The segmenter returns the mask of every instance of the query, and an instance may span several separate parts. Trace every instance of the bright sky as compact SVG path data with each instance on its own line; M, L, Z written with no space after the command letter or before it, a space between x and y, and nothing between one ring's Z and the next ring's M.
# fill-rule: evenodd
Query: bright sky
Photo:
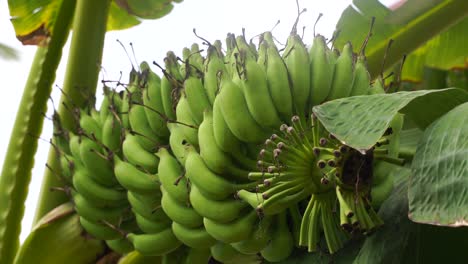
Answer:
M132 42L134 46L138 62L145 60L149 62L155 61L161 64L167 51L172 50L179 56L183 47L188 47L194 42L201 43L192 32L193 28L197 28L197 33L208 40L213 41L219 38L224 42L227 32L241 34L242 28L246 28L246 34L248 38L273 28L277 21L282 21L273 31L274 36L280 41L284 43L296 18L297 11L295 1L291 0L229 0L188 0L176 5L171 14L159 20L151 21L145 21L140 25L129 30L112 32L107 33L102 66L101 78L108 80L118 80L121 70L127 76L131 68L128 58L122 48L116 41L118 39L125 44ZM7 1L0 1L0 43L6 44L13 47L19 51L21 58L17 61L5 61L0 59L0 70L2 93L0 100L0 167L2 167L7 147L24 86L35 51L35 47L29 46L23 46L16 40L13 28L9 21ZM307 8L307 12L301 16L300 27L306 26L304 40L306 44L311 44L313 35L313 25L319 13L324 14L316 28L317 33L330 37L342 11L352 1L348 0L319 1L301 0L301 8ZM22 226L21 241L25 239L31 227L48 153L49 144L47 142L52 133L52 122L46 119L44 126L36 158ZM62 62L57 73L56 85L62 86L69 45L65 45ZM59 101L60 93L58 89L54 87L53 96L55 102ZM52 115L52 106L49 101L47 117ZM390 3L394 1L387 0L382 2Z

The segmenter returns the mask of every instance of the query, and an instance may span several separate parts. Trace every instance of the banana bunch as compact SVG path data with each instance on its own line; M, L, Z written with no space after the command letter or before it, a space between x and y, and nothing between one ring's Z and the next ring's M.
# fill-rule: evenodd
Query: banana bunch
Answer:
M365 94L372 90L364 56L354 56L351 44L346 44L341 54L327 47L324 36L315 37L313 47L308 51L298 34L291 34L282 55L275 45L271 33L267 32L261 36L258 51L242 37L228 34L226 56L222 52L218 45L209 45L206 59L200 59L198 45L183 50L185 64L179 67L185 76L176 108L177 125L171 127L171 146L178 160L185 169L190 204L203 219L204 230L226 249L228 243L237 253L248 255L259 253L263 256L263 249L274 246L273 232L280 229L285 240L290 242L291 247L278 246L274 249L266 250L264 258L268 259L268 252L276 252L285 248L292 250L293 245L308 247L308 251L316 251L323 232L329 251L333 253L342 248L353 232L370 233L383 223L371 207L370 194L371 184L379 186L371 181L373 160L384 159L389 153L383 143L371 153L362 154L342 144L326 132L311 113L312 106L328 101L344 97ZM277 219L285 218L296 223L293 227L273 228L286 221ZM366 165L361 173L356 167L357 163ZM389 142L384 137L381 142Z
M147 63L143 62L140 66L141 70L127 88L126 93L126 105L129 128L126 133L122 146L123 157L114 157L114 170L116 178L126 191L126 196L133 212L138 229L125 235L125 239L131 242L134 248L143 255L152 256L162 256L174 251L181 246L181 242L175 237L171 227L172 221L162 207L163 194L161 190L161 178L158 172L161 165L158 150L163 146L167 145L169 138L169 132L167 124L172 107L170 95L164 96L165 90L162 86L164 82L155 73L151 71ZM170 102L170 107L166 110L164 102Z
M105 87L104 92L104 99L98 112L91 104L86 110L73 110L73 115L76 119L76 133L66 131L62 128L59 115L54 114L53 118L55 127L54 140L60 164L61 178L67 187L67 192L71 197L76 210L80 217L80 223L87 232L94 237L106 241L110 248L118 252L127 252L132 250L133 246L123 238L125 232L131 231L136 229L134 217L130 210L130 206L127 200L125 189L118 181L114 173L114 161L123 155L121 148L125 132L125 128L122 121L122 111L123 101L122 94Z
M185 156L187 151L184 142L192 142L187 137L197 129L184 126L187 119L182 119L181 115L186 114L192 118L191 108L180 108L186 98L185 93L195 96L199 94L198 88L204 89L202 85L197 87L198 78L188 72L198 70L189 63L179 65L174 54L169 52L166 61L166 69L162 80L150 70L147 64L140 65L141 71L133 83L128 88L128 119L130 127L122 145L123 159L115 159L114 171L117 179L127 191L127 197L134 215L139 231L126 234L126 239L131 242L135 250L146 256L162 256L163 263L206 263L211 255L209 248L217 241L207 233L203 225L203 218L192 208L189 198L189 183L184 174L182 158L175 158L179 155ZM184 72L193 78L184 80L182 76ZM197 46L193 45L193 49L197 50Z
M328 47L324 36L316 35L309 50L296 32L290 33L284 50L277 47L271 32L260 34L258 47L242 35L227 34L225 53L219 40L207 45L206 54L196 43L182 50L181 60L172 51L167 52L161 78L144 62L131 73L130 83L124 92L107 91L100 110L80 111L78 135L61 130L59 116L55 117L55 142L60 153L63 180L73 187L72 195L83 226L91 235L104 240L111 249L124 255L134 250L144 256L161 256L162 263L206 263L212 258L223 263L256 262L260 261L279 262L288 258L296 246L315 253L322 244L333 254L343 247L356 234L370 235L383 223L375 211L393 189L393 180L385 174L389 167L398 162L399 135L404 120L402 115L396 116L383 136L372 149L364 153L346 146L326 130L312 113L312 106L344 97L386 92L382 77L371 83L364 54L356 55L348 42L340 52Z

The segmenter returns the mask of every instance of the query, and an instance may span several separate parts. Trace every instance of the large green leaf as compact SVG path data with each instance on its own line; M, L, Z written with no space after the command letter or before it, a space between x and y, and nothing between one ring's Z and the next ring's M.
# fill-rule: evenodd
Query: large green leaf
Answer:
M377 76L381 71L382 62L386 54L386 69L390 67L401 59L403 55L412 52L440 33L463 20L468 13L468 0L442 0L438 1L416 0L408 0L396 10L391 10L382 5L378 0L355 0L343 13L336 27L341 32L333 45L340 48L349 40L357 51L364 41L369 31L372 17L376 18L372 36L369 41L366 50L369 68L372 76ZM460 27L455 28L453 32L443 35L429 43L416 52L422 56L409 59L405 68L417 63L417 59L424 63L427 59L430 65L439 64L442 60L444 67L450 67L459 62L461 56L466 58L467 53L466 44L462 46L467 40L466 27L463 28L464 21ZM430 52L426 59L426 52L434 47L441 48ZM393 43L387 54L387 46L391 39ZM446 54L448 58L441 58L440 53ZM450 49L446 48L448 43Z
M438 69L447 70L455 68L466 68L468 64L468 19L467 17L448 30L435 37L409 55L403 68L402 78L405 80L414 81L421 81L425 75L424 72L425 67L437 68ZM445 87L443 85L437 88Z
M173 0L154 1L156 0L115 0L118 5L128 13L144 19L156 19L166 15L173 9L173 4L170 2Z
M14 27L17 37L23 44L42 45L46 44L47 37L52 34L54 25L56 21L56 14L63 0L37 0L33 1L25 0L9 0L8 3L11 17L11 21Z
M105 247L103 242L86 235L80 224L78 215L74 212L72 204L68 203L60 206L53 210L40 221L29 235L21 247L15 259L15 264L29 264L33 263L38 264L63 263L77 264L88 263L94 263L97 257L104 252Z
M382 136L396 113L401 112L408 116L421 128L427 127L430 123L450 110L454 107L468 101L468 93L463 90L455 88L448 88L441 90L424 90L412 92L401 92L390 94L377 94L373 95L349 97L331 101L314 107L313 111L318 118L327 130L334 135L345 144L356 149L364 152L373 146Z
M404 257L405 249L410 239L411 230L414 224L407 217L408 208L407 189L407 178L410 173L409 169L403 167L399 167L389 173L389 177L399 178L393 191L386 201L382 205L378 213L384 221L385 225L374 234L366 239L359 253L354 261L355 264L364 263L378 263L382 264L389 263L402 263Z
M57 21L57 12L63 0L8 0L11 19L13 25L18 39L24 44L37 45L46 45L48 37L53 34L53 30L54 26ZM139 24L141 19L156 19L167 15L173 8L172 0L162 1L155 1L147 0L143 1L127 0L116 0L111 3L107 25L107 30L119 30L129 28Z
M137 18L131 15L127 12L119 7L113 0L110 6L109 13L109 14L107 22L107 28L106 26L107 31L116 30L120 30L130 28L134 26L139 24L140 22Z
M412 165L412 174L410 180L409 190L410 218L416 222L438 225L457 226L468 226L468 111L468 102L455 108L429 126L418 146Z

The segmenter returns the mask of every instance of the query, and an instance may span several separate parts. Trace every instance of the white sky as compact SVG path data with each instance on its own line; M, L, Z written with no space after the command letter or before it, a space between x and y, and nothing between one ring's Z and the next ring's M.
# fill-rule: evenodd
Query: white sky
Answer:
M292 0L188 0L176 5L171 14L159 20L151 21L145 21L140 25L129 30L109 32L106 37L102 66L106 70L100 74L104 79L117 80L121 70L127 76L131 68L128 58L121 47L116 41L117 38L125 44L132 42L135 48L136 56L139 62L146 60L150 62L155 61L161 64L167 50L173 50L177 55L181 55L182 47L190 46L193 42L202 43L199 39L194 36L191 29L196 28L198 34L211 41L218 39L224 40L228 31L240 35L242 28L246 28L246 34L248 38L271 29L279 19L281 23L273 31L274 36L284 43L296 18L296 2ZM0 100L0 167L2 167L7 147L24 86L35 51L35 47L29 46L22 46L20 42L16 40L13 28L9 21L7 1L0 1L0 43L7 44L17 49L20 53L21 58L17 61L5 61L0 59L1 92ZM348 0L331 0L325 1L301 0L301 8L307 8L307 12L302 15L299 28L306 26L304 41L311 45L313 33L313 25L319 13L324 14L316 28L317 33L330 37L342 11L352 1ZM47 141L51 136L52 132L52 122L46 119L41 138L46 139L39 142L28 198L26 202L26 210L22 225L21 242L25 239L30 230L47 158L49 145ZM67 44L64 49L62 62L57 73L56 85L62 86L69 45ZM55 102L59 102L60 92L54 87L53 96ZM49 101L49 110L47 116L51 116L52 107ZM395 0L384 0L386 4Z

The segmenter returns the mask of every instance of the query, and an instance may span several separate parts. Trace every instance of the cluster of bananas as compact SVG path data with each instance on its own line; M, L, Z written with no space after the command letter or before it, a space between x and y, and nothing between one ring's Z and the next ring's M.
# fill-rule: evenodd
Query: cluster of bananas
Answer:
M133 230L137 228L127 199L126 190L115 177L114 170L114 161L122 156L122 144L125 134L125 128L122 123L122 108L123 104L121 95L109 89L105 89L105 95L100 111L91 106L82 110L72 110L72 116L77 119L75 133L62 129L60 117L55 113L53 117L54 123L54 141L56 145L61 167L60 177L68 188L66 190L74 202L76 210L80 217L80 223L89 234L99 239L106 240L110 247L130 247L130 243L120 239L122 235L121 230Z
M181 60L172 52L167 53L162 79L152 71L147 63L141 63L139 72L132 72L129 86L121 93L108 90L100 111L80 112L78 136L59 130L56 134L64 178L72 188L72 196L83 226L88 233L107 242L111 249L124 254L134 249L146 256L161 256L172 263L207 263L210 257L225 263L265 259L271 262L279 262L289 257L295 247L306 247L311 253L325 247L329 253L336 253L352 236L371 233L383 223L373 208L385 199L394 183L385 176L385 165L397 161L399 134L403 120L402 116L396 116L386 133L372 149L363 153L348 147L326 131L312 112L312 107L327 101L345 97L385 92L382 79L371 83L364 55L355 56L350 43L344 46L341 53L328 47L324 36L317 35L308 51L300 36L293 31L283 52L277 48L270 31L261 35L258 49L243 36L228 34L224 53L220 41L209 44L204 58L197 44L183 50Z

